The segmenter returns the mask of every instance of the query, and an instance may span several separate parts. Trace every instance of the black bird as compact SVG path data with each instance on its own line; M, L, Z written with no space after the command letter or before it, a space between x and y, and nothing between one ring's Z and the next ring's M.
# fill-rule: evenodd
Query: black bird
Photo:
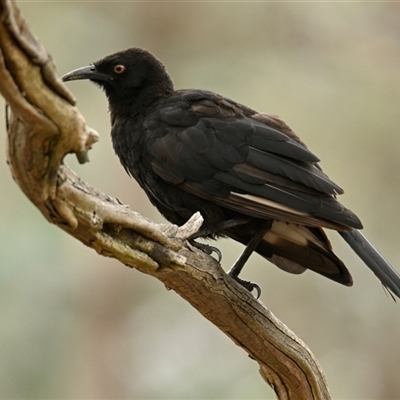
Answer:
M88 79L101 87L108 98L112 129L111 133L114 149L126 171L137 180L153 204L170 222L180 225L187 221L195 212L200 211L205 220L203 226L193 239L199 237L214 238L227 236L245 245L244 252L228 273L250 290L259 289L257 285L241 280L238 275L253 250L286 272L299 274L309 269L344 285L352 286L352 277L343 263L333 252L323 228L336 230L389 290L400 298L400 276L380 255L360 232L362 224L356 215L337 201L336 196L343 193L342 189L324 174L318 164L319 160L284 122L276 116L261 113L215 93L203 90L174 90L173 82L162 63L146 50L133 48L107 56L89 66L77 69L63 76L64 81Z

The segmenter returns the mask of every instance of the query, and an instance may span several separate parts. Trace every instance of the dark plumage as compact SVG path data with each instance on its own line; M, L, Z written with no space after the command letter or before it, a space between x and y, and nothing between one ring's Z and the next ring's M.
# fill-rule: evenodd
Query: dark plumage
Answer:
M344 191L324 174L318 164L319 160L284 122L275 116L260 113L215 93L203 90L174 90L172 81L161 62L144 49L132 48L106 57L90 66L73 71L64 76L63 80L89 79L103 88L109 101L112 129L111 133L114 148L127 172L136 179L151 201L168 220L176 224L182 224L199 210L204 218L204 225L197 236L209 237L228 236L246 245L245 251L229 273L251 290L256 286L240 280L238 274L253 250L282 269L292 273L301 273L309 269L344 285L352 285L351 275L341 260L336 257L322 228L336 229L387 288L400 297L400 276L376 251L358 230L363 227L358 217L336 200L336 196Z

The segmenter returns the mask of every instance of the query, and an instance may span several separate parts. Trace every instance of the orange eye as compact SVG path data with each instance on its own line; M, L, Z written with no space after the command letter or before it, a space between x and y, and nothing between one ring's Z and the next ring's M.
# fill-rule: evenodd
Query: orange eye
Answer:
M122 74L125 70L126 69L124 65L118 64L119 65L115 65L113 69L114 73L118 74Z

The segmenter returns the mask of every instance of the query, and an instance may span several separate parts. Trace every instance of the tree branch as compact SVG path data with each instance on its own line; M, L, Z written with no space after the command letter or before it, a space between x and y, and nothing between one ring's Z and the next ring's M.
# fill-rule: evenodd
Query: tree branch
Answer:
M57 76L52 59L30 31L13 1L0 0L0 92L7 101L8 163L16 182L25 194L43 214L45 218L102 255L115 258L130 267L135 268L162 281L166 287L175 291L248 353L259 365L261 374L275 391L280 399L330 399L324 375L317 361L304 343L247 291L224 273L220 265L211 257L185 245L185 239L198 230L203 218L197 213L182 227L155 224L114 199L83 182L63 161L66 154L75 153L80 163L86 163L88 151L98 138L97 132L87 126L82 116L74 105L75 101L72 95Z

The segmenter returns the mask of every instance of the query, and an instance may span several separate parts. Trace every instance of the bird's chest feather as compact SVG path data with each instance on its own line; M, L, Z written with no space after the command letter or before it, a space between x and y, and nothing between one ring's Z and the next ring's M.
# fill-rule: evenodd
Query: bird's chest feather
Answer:
M152 165L153 157L149 148L152 144L152 138L154 135L145 128L143 124L143 120L125 119L121 119L115 118L111 133L113 145L114 149L127 173L135 179L146 193L149 199L168 220L174 223L179 224L184 223L198 208L195 203L196 199L185 193L176 186L168 184L155 173Z
M146 159L143 157L144 143L145 139L143 130L139 121L135 119L114 117L113 120L111 135L114 150L121 162L121 163L128 173L133 176L136 180L140 180L141 171L143 168L143 161Z

